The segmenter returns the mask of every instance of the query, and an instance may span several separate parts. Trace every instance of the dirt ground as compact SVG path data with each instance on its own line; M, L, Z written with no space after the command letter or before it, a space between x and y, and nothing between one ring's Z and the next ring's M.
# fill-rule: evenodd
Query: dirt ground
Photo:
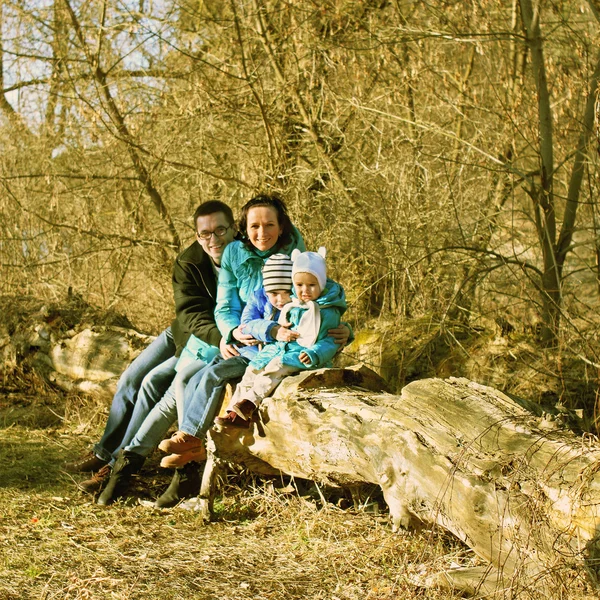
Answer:
M53 391L31 374L0 380L0 600L44 599L118 600L231 599L414 600L418 599L447 600L460 597L451 591L424 586L427 577L455 567L479 565L477 557L459 541L439 529L400 533L392 532L382 498L356 509L339 500L323 503L315 493L297 492L244 472L232 473L222 484L216 506L216 520L205 525L195 511L179 508L159 511L149 505L167 486L172 473L158 468L159 454L150 457L127 499L107 508L96 505L93 497L80 492L75 483L86 476L73 476L62 470L62 464L87 450L100 435L107 416L107 404ZM565 570L561 588L556 590L556 599L570 600L596 597L584 571ZM541 598L536 590L516 582L513 588L502 593L500 598Z

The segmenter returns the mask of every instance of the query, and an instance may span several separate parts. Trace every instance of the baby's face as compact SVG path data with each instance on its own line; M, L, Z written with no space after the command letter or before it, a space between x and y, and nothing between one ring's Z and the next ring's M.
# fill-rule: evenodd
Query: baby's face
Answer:
M267 297L272 305L279 310L283 308L285 305L291 301L291 292L287 290L278 290L271 292L266 292Z
M293 280L295 291L297 296L302 302L306 302L317 299L320 295L321 291L317 278L313 275L309 273L300 272L295 274Z

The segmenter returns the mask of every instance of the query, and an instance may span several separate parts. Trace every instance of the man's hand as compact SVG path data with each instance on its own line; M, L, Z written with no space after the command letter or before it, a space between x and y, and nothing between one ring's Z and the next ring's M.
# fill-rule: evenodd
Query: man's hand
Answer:
M299 360L304 364L308 366L312 365L311 364L311 360L308 354L304 352L301 352L299 356Z
M270 333L273 338L278 341L285 342L290 342L295 340L300 336L299 332L293 331L288 328L292 326L291 322L283 325L276 325L272 328Z
M239 326L233 330L232 335L236 340L243 344L249 346L256 345L260 342L255 339L252 335L244 333L243 330L243 326Z
M340 345L342 347L346 345L350 336L350 331L348 327L341 323L338 327L334 328L328 330L328 335L334 339L335 343Z
M226 343L224 338L221 338L220 345L220 349L222 357L226 359L232 358L240 355L239 351L234 345Z

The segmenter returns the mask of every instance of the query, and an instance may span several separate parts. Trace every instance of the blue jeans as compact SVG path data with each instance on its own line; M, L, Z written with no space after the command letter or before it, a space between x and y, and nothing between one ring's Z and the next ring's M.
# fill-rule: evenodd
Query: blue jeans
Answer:
M202 438L211 426L219 409L223 390L228 381L242 377L246 368L249 363L249 359L239 356L224 360L221 356L217 356L208 366L198 372L191 378L186 387L183 420L180 426L180 430L192 436Z
M94 453L103 460L113 462L121 448L127 445L134 436L151 409L166 392L175 375L175 365L178 359L175 357L176 347L169 327L164 331L134 360L120 377L110 410L109 415L102 438L93 448Z
M176 421L178 414L177 398L179 386L185 387L186 382L199 370L203 370L206 364L198 359L178 373L165 393L160 400L149 412L141 424L130 443L123 449L147 457L165 436L171 425Z

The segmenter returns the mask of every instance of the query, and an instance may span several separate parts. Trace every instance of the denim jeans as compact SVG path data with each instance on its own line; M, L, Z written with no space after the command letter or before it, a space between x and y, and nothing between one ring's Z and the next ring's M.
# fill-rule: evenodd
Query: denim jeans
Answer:
M219 409L223 390L229 380L241 378L249 362L249 359L239 356L224 360L221 356L217 356L209 365L194 375L187 384L185 392L184 415L180 430L192 436L202 438L211 426Z
M102 438L93 448L94 454L107 461L114 462L119 450L128 444L135 434L151 409L166 392L175 375L174 367L177 361L175 356L176 347L169 327L164 331L134 360L120 377L110 409L109 415Z
M208 364L205 362L197 359L178 370L178 372L174 380L175 389L174 393L177 407L177 412L178 424L181 425L184 413L185 389L188 382L197 372L204 368Z
M190 364L178 373L165 393L160 400L149 412L141 424L130 443L123 448L127 451L134 452L146 458L165 436L169 428L176 420L178 415L177 398L177 391L179 386L184 387L190 377L206 366L205 362L198 360Z

